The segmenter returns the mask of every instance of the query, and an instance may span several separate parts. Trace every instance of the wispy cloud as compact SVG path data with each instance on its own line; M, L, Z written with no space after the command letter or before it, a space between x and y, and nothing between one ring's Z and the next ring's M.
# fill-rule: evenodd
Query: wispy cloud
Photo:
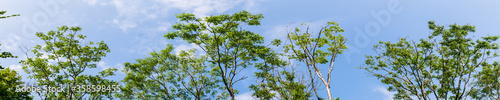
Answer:
M121 30L126 32L126 30L127 32L129 28L133 28L137 26L133 21L129 20L121 20L121 21L117 19L113 19L113 23L117 25L118 25L118 26Z
M206 16L211 13L221 13L226 11L243 2L241 1L243 0L155 0L163 4L167 7L171 8L175 8L180 9L184 11L191 12L197 15L204 16Z
M235 96L235 99L238 100L255 100L255 98L253 98L250 92L245 92L247 93L243 93Z
M183 44L180 44L175 46L174 48L174 52L177 54L182 51L186 51L191 49L195 49L198 51L196 51L197 53L201 52L202 49L197 45L193 43L187 45Z
M85 2L91 5L94 5L98 3L98 0L83 0L83 2Z
M14 64L7 67L18 72L18 73L22 73L21 72L25 74L23 70L21 65L19 64Z
M106 62L102 61L100 61L96 64L97 66L102 68L102 70L108 69L109 68L106 64Z
M391 92L387 90L388 89L382 86L379 86L377 87L373 90L382 94L383 100L393 100L395 92Z
M105 70L109 68L117 68L119 72L120 71L123 70L123 65L119 63L118 63L114 65L108 65L106 62L102 61L98 61L96 65L102 69L100 70Z
M127 32L130 28L135 28L141 24L145 21L156 20L154 19L162 18L173 17L168 15L169 11L180 10L184 12L193 13L200 17L216 14L223 13L229 10L240 6L237 5L242 5L240 9L243 9L253 11L259 11L257 9L258 3L265 0L246 0L248 1L240 0L154 0L153 2L149 1L129 0L113 0L107 3L96 0L86 0L84 1L90 5L100 4L103 5L110 5L115 7L118 14L116 18L112 20L112 23L118 26L122 31Z

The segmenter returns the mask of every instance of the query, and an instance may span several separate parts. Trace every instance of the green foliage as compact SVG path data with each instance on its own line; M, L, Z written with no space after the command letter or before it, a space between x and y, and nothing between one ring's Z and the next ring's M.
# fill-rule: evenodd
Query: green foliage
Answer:
M420 39L420 42L408 41L403 37L397 43L385 42L381 42L373 47L378 55L372 56L367 56L366 67L362 67L371 75L380 79L382 83L389 85L388 91L396 91L394 99L410 99L411 95L421 100L425 100L433 98L438 99L465 99L469 96L476 98L479 93L478 88L487 89L482 92L497 88L491 86L498 82L498 76L491 70L496 70L498 64L495 63L491 64L487 60L498 56L496 52L491 52L498 49L498 44L492 42L498 40L498 36L492 36L484 37L475 41L468 37L470 32L475 32L475 27L470 25L459 25L453 24L447 29L443 26L436 25L433 21L429 21L429 28L433 31L427 39ZM490 92L486 95L499 94ZM481 68L483 68L482 72L479 72ZM479 76L483 78L474 78ZM479 81L479 87L476 85Z
M246 11L241 11L228 16L226 14L210 16L202 18L196 18L194 14L186 13L176 15L177 17L182 23L177 23L171 27L177 31L172 31L164 35L168 39L181 38L189 43L193 43L199 46L209 58L207 61L210 65L210 73L212 73L222 81L217 83L223 84L221 89L225 89L223 94L234 99L235 94L239 94L237 90L232 87L237 82L246 78L245 76L240 78L236 77L238 73L248 67L255 66L254 62L259 60L259 55L266 53L266 47L258 44L263 43L263 37L257 34L240 27L243 25L254 26L260 25L260 20L264 17L260 14L253 15Z
M13 56L10 52L1 52L0 54L0 58L17 58L17 56ZM1 66L0 64L0 69L5 69ZM0 45L1 47L1 43Z
M287 44L283 46L285 53L291 53L288 55L289 59L293 59L299 61L303 63L307 66L309 72L309 76L311 83L315 83L315 77L318 77L325 86L329 99L332 100L330 88L331 73L334 67L335 58L340 54L342 54L347 48L345 44L346 40L341 34L335 35L335 33L341 33L345 31L339 27L338 23L332 21L328 21L326 26L322 27L318 33L317 37L313 37L309 30L309 25L303 24L301 25L307 25L306 31L303 31L297 27L294 31L290 31L287 35L287 39L290 44ZM325 79L322 73L319 66L321 64L328 64L328 71ZM316 87L313 85L311 85L315 93L317 98L320 99L316 90L320 87ZM314 73L317 76L313 76Z
M333 35L336 33L341 33L345 31L337 25L338 23L331 21L327 22L327 26L323 27L318 34L318 37L313 37L311 33L309 33L309 25L303 34L299 28L295 28L295 30L291 32L287 35L287 39L292 43L284 46L284 48L286 53L295 53L290 55L291 59L296 59L301 61L304 60L315 61L313 62L309 62L308 66L309 65L318 64L325 64L330 61L327 60L327 56L338 55L336 54L341 54L348 48L343 44L347 41L341 34L337 35ZM321 48L327 45L326 51L322 50Z
M262 72L256 72L257 77L262 79L259 85L251 85L250 88L253 91L255 91L252 95L262 100L269 100L274 98L278 98L281 100L304 100L309 99L312 95L311 93L306 91L307 87L302 83L296 81L296 75L294 71L290 71L284 70L280 72L276 72L273 74L270 70L266 70ZM276 94L277 92L279 95L278 97Z
M472 94L471 92L473 98L480 99L485 99L496 100L500 99L500 74L500 66L498 62L494 62L493 64L488 64L484 65L480 74L477 74L478 81L477 83L480 88L475 91L474 90Z
M114 85L118 85L117 82L105 79L106 76L113 75L112 73L118 69L114 68L111 68L99 73L101 75L87 75L83 74L87 69L87 71L96 67L96 62L100 62L101 58L106 56L106 53L110 52L108 46L102 41L94 44L91 40L87 43L83 40L87 37L78 33L82 29L79 27L71 27L64 26L60 27L59 26L57 31L50 31L46 33L39 32L35 34L46 43L44 46L37 44L31 52L36 56L32 57L28 57L28 53L26 53L27 59L20 62L23 66L23 68L30 76L27 78L35 79L38 86L49 86L56 87L63 86L72 88L73 87L85 85L104 85L109 86ZM44 93L36 92L41 99L81 99L86 95L91 99L101 99L105 97L112 98L111 91L101 92L82 92L69 89L68 91L60 92L52 92Z
M1 16L3 15L8 11L0 11L0 19L11 17L20 16L20 14L18 14L7 16Z
M280 60L279 54L275 52L269 48L266 48L264 54L258 55L263 58L264 62L262 63L257 63L255 67L262 71L260 72L255 72L255 76L260 81L258 85L251 85L250 88L251 91L256 91L252 95L260 99L265 100L276 98L283 100L302 100L307 99L312 96L310 92L307 92L307 87L303 83L305 82L298 82L296 76L294 68L290 71L284 67L288 65L287 62ZM278 47L280 43L281 45L281 41L276 39L270 43Z
M0 69L0 100L30 100L34 99L30 96L29 97L29 92L16 92L16 86L23 84L24 82L21 81L21 76L17 75L17 72L8 68L4 69Z
M214 97L217 93L216 89L220 87L217 83L221 81L209 72L208 67L205 63L208 57L204 56L198 57L194 54L195 49L188 51L182 51L177 55L172 53L173 48L172 45L168 45L168 47L160 52L152 52L151 57L147 57L143 59L138 59L136 63L124 63L125 67L123 71L128 75L122 80L126 85L123 89L122 93L117 96L123 99L174 99L191 100L214 99L219 97Z

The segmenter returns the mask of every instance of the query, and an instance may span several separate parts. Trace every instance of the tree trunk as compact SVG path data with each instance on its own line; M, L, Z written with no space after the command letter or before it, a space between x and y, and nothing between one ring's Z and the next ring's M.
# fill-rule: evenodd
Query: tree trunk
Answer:
M331 93L329 85L324 86L326 87L327 92L329 100L333 100L331 94Z

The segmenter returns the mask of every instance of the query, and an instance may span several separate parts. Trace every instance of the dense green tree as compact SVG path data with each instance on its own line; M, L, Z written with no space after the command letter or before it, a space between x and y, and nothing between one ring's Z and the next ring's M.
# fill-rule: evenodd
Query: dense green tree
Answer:
M460 100L465 99L469 96L476 98L481 88L485 89L486 95L496 96L499 92L488 92L492 89L498 90L498 75L494 70L498 70L498 63L492 63L487 60L499 56L494 51L498 49L498 44L493 42L497 40L499 36L491 36L483 37L474 41L472 37L467 37L471 32L475 32L475 26L469 25L461 25L451 24L447 30L444 26L435 25L434 21L429 21L428 25L432 32L428 38L419 40L421 42L409 41L402 37L397 43L385 42L381 42L373 47L378 54L374 56L367 56L366 65L364 68L369 74L380 79L382 83L389 85L388 91L396 91L394 99L411 99L411 97L421 100L437 99L438 100L443 99L447 100L449 99Z
M254 66L262 59L260 55L264 54L267 47L259 44L263 44L263 37L257 34L243 28L242 25L255 26L260 25L260 20L264 17L260 14L253 15L246 11L242 11L229 15L224 14L220 15L209 16L202 18L196 18L194 14L186 13L176 15L179 20L180 18L181 23L176 23L173 27L174 31L169 32L164 36L168 39L174 39L176 36L190 43L193 43L199 46L207 56L210 70L216 77L222 81L220 83L226 95L230 96L233 100L238 91L232 87L237 82L247 78L246 76L240 77L237 75L246 68Z
M31 51L36 56L30 57L25 51L27 59L20 62L23 66L23 69L28 73L30 79L35 79L38 86L47 87L49 86L54 87L70 88L60 92L36 92L40 99L44 100L49 99L49 100L58 99L81 99L86 98L93 99L112 98L111 93L119 90L118 86L112 86L118 83L104 78L114 74L113 72L117 70L116 68L110 68L100 72L98 75L88 75L83 73L88 71L97 67L95 62L98 62L110 51L107 45L103 41L96 43L89 41L87 42L83 40L87 37L81 34L80 35L81 27L70 27L64 26L59 27L57 31L50 31L46 33L39 32L35 34L44 41L45 45L37 45ZM105 91L96 91L100 88ZM90 87L93 85L97 87ZM101 86L107 86L104 88Z
M294 31L287 32L286 40L290 43L283 46L285 53L288 53L289 59L293 59L300 62L304 63L307 67L309 75L310 82L314 92L317 98L321 99L317 94L317 89L320 87L317 87L313 84L316 82L315 77L319 78L325 87L329 100L333 100L330 88L331 80L331 72L333 71L334 67L335 60L338 55L343 53L347 48L345 44L346 40L341 34L336 35L334 34L344 32L344 30L338 26L338 23L332 21L328 21L326 26L322 27L316 35L316 37L310 32L308 24L301 24L303 25L307 25L307 28L303 31L297 27ZM324 75L320 66L327 64L327 68L326 77Z
M175 99L190 100L221 99L215 95L217 95L218 84L215 84L220 81L214 75L210 73L210 69L205 64L208 57L204 56L196 57L194 49L187 51L182 51L177 55L172 52L173 48L172 45L168 45L168 47L160 52L152 52L150 57L142 59L138 59L136 63L124 63L125 67L123 71L128 75L122 80L126 85L123 89L122 93L117 96L124 99L162 99L169 100Z
M21 76L19 75L16 74L18 73L14 70L9 69L11 68L8 68L4 69L0 69L0 100L29 100L33 99L30 95L29 97L29 92L17 91L15 90L20 88L18 86L25 83L22 81L21 80Z

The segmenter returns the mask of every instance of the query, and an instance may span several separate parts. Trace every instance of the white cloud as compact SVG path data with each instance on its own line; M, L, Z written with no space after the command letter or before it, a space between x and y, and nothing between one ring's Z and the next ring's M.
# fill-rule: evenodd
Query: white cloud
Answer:
M0 42L2 43L1 46L2 48L6 48L1 50L3 51L17 51L18 49L18 47L22 38L20 36L16 35L12 35L6 38L0 38ZM15 34L13 33L8 33L11 34Z
M119 72L120 71L123 70L123 65L119 63L115 64L115 65L110 67L107 63L103 61L99 61L99 63L98 61L96 65L98 66L96 67L100 67L102 69L100 70L105 70L109 68L117 68Z
M382 93L383 97L383 100L393 100L393 99L395 92L391 92L387 90L388 89L382 86L378 86L380 87L377 87L373 90L380 93Z
M118 71L118 73L122 73L124 72L120 72L124 69L124 66L120 63L118 63L113 67L118 69L117 73Z
M265 35L266 39L272 39L270 40L279 39L285 39L286 37L287 32L286 30L288 29L286 29L288 25L276 25L276 26L269 28L264 32L266 36ZM289 27L288 27L289 29L291 28Z
M241 3L243 1L241 0L156 0L161 3L168 7L180 9L189 12L191 12L197 15L203 16L207 16L207 14L214 13L221 13L227 11L227 10L232 8L236 5Z
M13 64L7 67L8 68L9 68L16 71L18 75L20 75L22 77L22 81L26 82L28 82L26 81L30 79L26 77L30 76L22 69L22 65L18 64Z
M97 4L98 0L82 0L85 2L91 5L93 5Z
M202 50L200 49L202 48L199 48L196 44L192 43L188 45L182 44L178 45L174 47L174 52L177 54L183 50L186 51L192 49Z
M24 72L24 70L23 70L21 65L19 64L13 64L15 65L11 65L7 67L18 72L19 73Z
M193 13L200 17L216 14L223 13L231 9L233 9L239 5L244 5L240 8L243 9L253 11L258 8L257 6L257 2L261 2L264 0L246 0L248 1L240 0L156 0L152 1L128 0L113 0L108 3L103 3L96 0L85 0L88 4L93 5L99 3L102 5L111 5L115 7L119 15L113 20L113 24L119 25L119 28L126 32L129 28L134 28L139 25L145 21L149 21L160 18L165 18L169 16L168 13L170 11L177 10L181 10L184 12Z
M126 32L129 28L133 28L137 26L135 23L130 20L125 20L119 21L118 19L114 19L113 22L113 23L118 25L121 30Z
M259 7L258 7L260 2L264 2L268 0L245 0L245 4L244 9L251 12L259 12L264 9L262 9Z
M160 50L165 48L161 48L166 44L165 39L161 35L165 32L169 30L173 23L165 21L157 21L160 19L168 19L168 17L172 17L174 13L168 13L171 11L179 10L183 12L192 13L196 14L198 18L199 17L205 16L213 14L223 13L231 9L238 7L237 5L247 5L249 6L239 7L242 9L250 9L247 7L256 7L256 2L260 0L252 0L248 1L238 0L235 1L231 0L153 0L149 1L131 0L111 0L109 1L97 0L96 4L111 6L115 8L118 14L117 16L107 23L114 25L124 32L134 31L138 30L142 32L132 41L136 41L139 45L133 46L133 49L129 51L141 54L146 55L155 50ZM175 48L175 52L179 52L181 50L187 50L193 48L201 49L194 45L190 44L180 43L175 44L185 44L183 45L179 45ZM88 3L92 5L94 3L89 1ZM148 23L148 26L143 24ZM157 41L163 41L160 43Z
M97 66L102 68L102 70L104 70L110 68L106 66L106 62L100 61L96 64Z
M138 6L142 5L141 4L141 2L136 0L115 0L111 1L111 5L112 3L116 8L119 14L122 15L128 15L130 16L135 14L140 10Z
M277 25L269 27L267 27L265 32L265 37L270 37L265 40L268 41L276 39L285 39L288 31L292 31L296 28L298 28L302 31L300 32L305 32L308 24L309 26L309 32L314 34L315 36L317 33L322 28L320 27L324 27L328 21L331 21L331 19L322 19L324 20L309 21L305 20L301 21L297 21L288 23L280 23ZM300 24L304 23L307 25L302 25ZM286 42L288 41L284 41L282 42ZM270 40L267 40L268 39Z
M151 7L138 0L113 0L108 4L115 6L116 9L118 13L118 15L114 20L113 18L112 23L118 25L118 26L122 31L126 32L129 30L127 29L135 28L137 25L137 23L145 19L140 16L146 15L150 17L154 17L156 15L150 14L147 12L150 8ZM101 3L101 5L106 5L109 3Z
M160 23L160 24L157 28L157 30L161 32L165 32L168 31L168 27L169 29L172 25L169 23L164 22Z
M78 18L74 18L77 16L73 16L71 11L75 6L74 2L61 0L50 0L38 1L34 2L27 0L15 0L6 2L1 1L0 6L8 10L7 14L22 14L19 16L13 17L1 20L0 25L2 29L0 40L1 46L2 51L6 51L10 52L14 55L18 56L17 61L12 60L12 61L5 64L9 64L16 63L21 59L26 58L25 55L19 47L23 48L31 48L36 45L44 45L44 43L36 36L36 32L41 32L45 33L50 30L54 30L61 25L75 25ZM33 53L28 51L30 55Z
M255 100L255 98L253 98L250 92L245 92L247 93L243 93L235 96L235 100Z
M137 35L132 41L137 44L133 46L126 50L129 50L129 52L138 54L143 55L145 56L150 54L150 52L161 50L165 48L165 44L167 44L166 39L160 33L156 32L145 32ZM157 30L155 29L150 29L153 30Z

